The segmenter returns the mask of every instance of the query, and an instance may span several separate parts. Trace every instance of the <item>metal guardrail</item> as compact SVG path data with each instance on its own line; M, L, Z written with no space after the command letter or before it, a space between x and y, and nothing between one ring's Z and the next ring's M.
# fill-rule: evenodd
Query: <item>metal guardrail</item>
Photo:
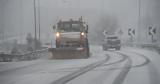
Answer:
M129 43L127 44L123 44L123 46L136 47L143 48L151 50L155 50L156 51L160 54L160 44L152 43L150 43L146 44L148 43L140 44L133 43Z
M44 48L46 49L37 50L32 52L30 52L23 54L16 55L12 54L7 54L1 53L0 56L0 62L7 62L18 61L31 60L37 59L40 58L40 57L48 52L48 48Z

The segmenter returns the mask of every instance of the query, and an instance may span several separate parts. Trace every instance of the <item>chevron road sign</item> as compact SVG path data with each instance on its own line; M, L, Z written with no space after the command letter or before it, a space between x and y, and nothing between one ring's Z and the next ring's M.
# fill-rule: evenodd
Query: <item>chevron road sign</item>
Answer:
M154 36L156 33L156 28L154 28L150 26L148 29L149 29L148 34L152 36L151 37L152 42L154 42Z
M156 34L156 28L150 27L149 28L149 32L148 33L149 35L153 35Z
M128 35L133 36L135 35L135 29L133 29L129 28L128 31Z

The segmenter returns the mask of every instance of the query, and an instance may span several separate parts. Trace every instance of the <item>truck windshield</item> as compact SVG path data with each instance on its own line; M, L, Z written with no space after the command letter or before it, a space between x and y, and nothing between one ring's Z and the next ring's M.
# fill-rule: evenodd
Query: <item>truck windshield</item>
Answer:
M59 31L64 32L80 32L82 29L81 25L79 24L74 23L76 24L66 24L68 23L64 24L59 28Z
M118 37L107 37L107 39L118 39Z

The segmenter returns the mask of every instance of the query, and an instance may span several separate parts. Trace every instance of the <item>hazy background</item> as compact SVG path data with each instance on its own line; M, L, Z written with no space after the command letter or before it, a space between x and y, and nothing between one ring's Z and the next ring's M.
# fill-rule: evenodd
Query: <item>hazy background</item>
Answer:
M102 40L102 33L104 29L105 29L111 33L115 33L120 30L124 31L123 32L123 36L122 34L123 41L127 41L130 37L126 34L128 34L128 29L131 28L136 29L135 42L137 41L137 37L140 37L141 39L142 42L150 42L151 38L148 34L148 26L152 26L157 28L157 34L153 37L158 40L159 40L160 34L159 35L160 23L160 0L139 0L141 1L141 5L140 7L141 11L141 15L140 19L141 23L141 29L138 29L138 14L139 16L138 0L39 0L40 5L38 8L38 0L36 0L37 5L37 9L40 8L40 25L42 37L43 38L50 36L53 34L52 26L57 23L57 21L60 19L73 17L71 18L78 18L82 15L84 19L89 25L89 36L91 41L97 42ZM34 36L34 7L33 0L0 0L0 39L13 37L18 36L24 36L28 33L32 33ZM38 16L37 19L37 28L39 27L38 22ZM142 34L139 36L138 32ZM37 13L38 15L38 10Z

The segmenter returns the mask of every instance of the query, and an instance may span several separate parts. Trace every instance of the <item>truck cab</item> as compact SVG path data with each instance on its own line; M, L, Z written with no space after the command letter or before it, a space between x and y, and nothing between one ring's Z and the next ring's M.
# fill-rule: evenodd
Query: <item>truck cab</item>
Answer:
M56 34L56 48L63 47L79 47L84 46L85 41L86 43L87 38L88 26L84 24L85 23L80 20L74 20L70 19L69 21L61 21L61 20L57 23Z

